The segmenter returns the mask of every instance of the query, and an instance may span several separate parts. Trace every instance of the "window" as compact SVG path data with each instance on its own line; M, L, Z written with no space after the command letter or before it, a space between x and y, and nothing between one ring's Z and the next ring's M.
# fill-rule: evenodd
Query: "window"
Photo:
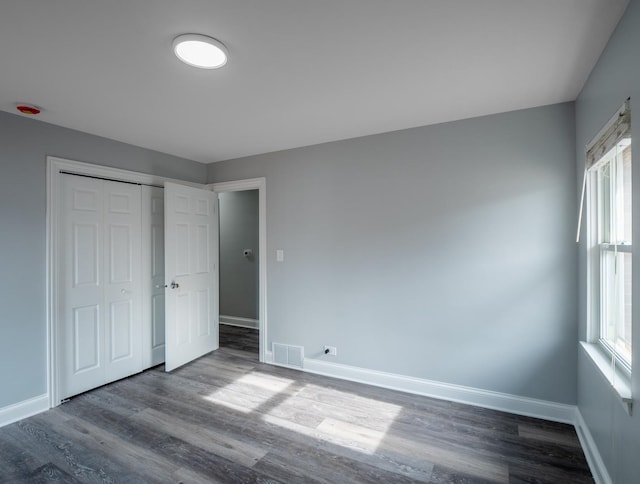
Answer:
M615 364L630 373L632 362L632 193L631 187L632 155L630 129L630 113L626 104L587 152L589 243L590 250L589 267L590 278L589 285L591 304L590 324L591 340L599 343L610 356Z

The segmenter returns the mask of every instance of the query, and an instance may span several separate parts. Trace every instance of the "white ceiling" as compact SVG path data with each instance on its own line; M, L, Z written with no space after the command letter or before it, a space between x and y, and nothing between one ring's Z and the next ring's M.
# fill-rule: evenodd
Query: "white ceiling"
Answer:
M0 109L15 113L15 102L29 102L44 108L39 120L203 162L210 162L335 140L506 111L574 100L626 7L627 0L101 0L0 0ZM172 38L182 33L200 33L218 38L229 48L230 60L221 70L199 70L180 63L171 52Z

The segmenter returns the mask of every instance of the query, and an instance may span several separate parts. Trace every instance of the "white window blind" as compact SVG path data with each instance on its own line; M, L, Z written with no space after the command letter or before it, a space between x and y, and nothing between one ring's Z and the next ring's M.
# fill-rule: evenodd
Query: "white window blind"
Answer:
M587 176L587 172L610 150L621 140L626 137L630 137L631 122L630 101L629 97L604 127L593 139L586 147L586 160L581 193L576 242L579 242L584 205Z
M588 170L592 168L596 162L600 159L616 145L622 139L630 136L630 99L627 99L624 104L592 141L587 147L586 156L586 169Z

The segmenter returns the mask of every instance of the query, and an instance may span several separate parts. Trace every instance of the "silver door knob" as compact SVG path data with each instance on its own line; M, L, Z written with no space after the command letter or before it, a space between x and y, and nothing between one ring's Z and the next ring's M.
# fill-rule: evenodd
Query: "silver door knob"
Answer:
M179 286L179 284L174 281L172 281L170 285L171 289L177 289Z

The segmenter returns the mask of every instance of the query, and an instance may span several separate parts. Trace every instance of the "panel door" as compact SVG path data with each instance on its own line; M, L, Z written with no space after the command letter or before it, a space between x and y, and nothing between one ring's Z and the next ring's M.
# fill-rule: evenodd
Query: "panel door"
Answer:
M68 175L62 175L60 179L64 202L59 217L60 232L59 317L59 356L60 396L66 398L142 370L140 235L141 194L139 186Z
M64 398L104 384L104 361L103 357L104 333L104 314L102 281L104 232L102 220L103 208L103 184L101 180L64 175L60 177L63 201L59 222L60 234L59 313L59 357L60 395Z
M167 282L166 295L166 328L165 363L166 371L170 371L218 348L218 200L215 192L165 182L165 278Z
M105 370L106 382L117 380L138 372L142 370L142 295L141 272L141 187L137 185L104 181L104 272Z
M165 361L165 317L164 232L164 189L156 187L142 186L143 205L143 262L143 284L145 285L143 303L143 319L144 323L143 334L143 366L146 368L160 364Z

